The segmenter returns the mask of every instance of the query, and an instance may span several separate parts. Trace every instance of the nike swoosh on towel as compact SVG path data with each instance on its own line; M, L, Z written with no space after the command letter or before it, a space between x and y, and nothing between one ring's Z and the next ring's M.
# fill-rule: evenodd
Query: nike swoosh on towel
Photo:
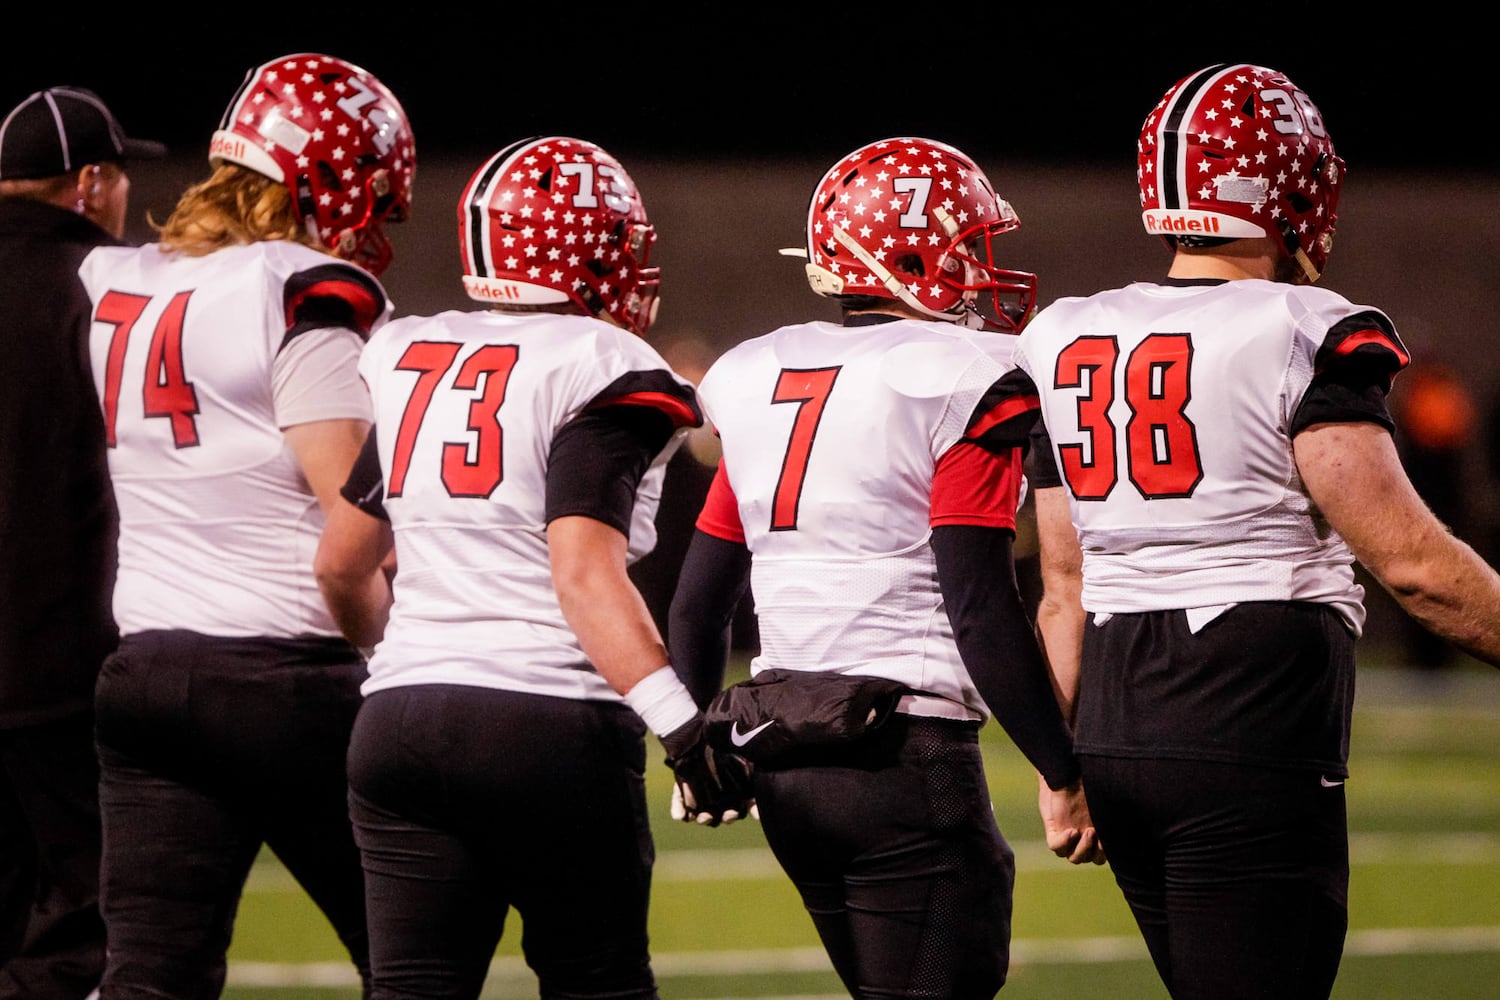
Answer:
M737 720L731 727L730 739L732 744L738 747L744 746L758 734L775 723L773 719L757 726L750 730L742 733L739 729Z

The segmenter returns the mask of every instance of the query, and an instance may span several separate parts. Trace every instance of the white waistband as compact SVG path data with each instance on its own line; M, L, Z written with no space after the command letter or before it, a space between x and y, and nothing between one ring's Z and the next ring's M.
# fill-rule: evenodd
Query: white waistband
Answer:
M982 716L962 704L939 696L920 694L908 694L901 697L897 704L896 711L917 716L943 718L962 721L983 721Z

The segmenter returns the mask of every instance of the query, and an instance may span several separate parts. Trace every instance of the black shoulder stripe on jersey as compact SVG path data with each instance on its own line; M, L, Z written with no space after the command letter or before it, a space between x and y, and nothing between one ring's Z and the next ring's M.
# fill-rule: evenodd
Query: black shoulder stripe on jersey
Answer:
M1395 375L1409 363L1410 358L1388 318L1376 311L1363 311L1344 318L1331 328L1316 356L1314 376L1290 424L1289 433L1294 436L1313 424L1336 422L1373 422L1393 431L1394 425L1387 399Z
M1038 489L1063 486L1063 481L1055 460L1050 437L1043 420L1038 419L1035 423L1031 436L1031 447L1024 471L1033 489Z
M1322 423L1368 422L1376 423L1393 432L1396 424L1390 413L1385 392L1376 386L1366 384L1362 387L1326 380L1312 384L1289 425L1289 436L1294 437L1312 425Z
M1012 369L995 382L984 394L970 418L964 438L994 453L1005 454L1015 447L1028 448L1032 429L1040 413L1039 394L1031 378L1021 369Z
M375 279L359 268L341 263L331 263L298 272L289 278L283 290L283 302L287 331L282 347L306 330L334 326L348 327L367 340L375 322L385 311L386 299L382 288Z
M642 406L657 410L667 415L676 427L697 427L702 425L703 417L694 388L678 381L670 372L660 369L629 371L608 385L589 402L586 409L610 406Z
M549 522L561 516L587 516L613 526L628 536L636 495L641 478L676 430L670 416L659 410L632 405L598 407L585 411L559 429L551 442L546 473L545 520Z
M1376 310L1366 310L1344 317L1329 330L1315 357L1315 378L1326 376L1348 382L1352 375L1338 373L1339 368L1361 373L1361 377L1378 382L1387 393L1396 374L1410 364L1410 356L1387 317Z

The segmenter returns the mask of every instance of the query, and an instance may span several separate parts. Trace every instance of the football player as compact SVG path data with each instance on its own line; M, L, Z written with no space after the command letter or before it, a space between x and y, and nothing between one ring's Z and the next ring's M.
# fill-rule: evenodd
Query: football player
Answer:
M1338 971L1347 924L1349 871L1345 798L1357 638L1366 619L1356 559L1419 621L1482 660L1500 664L1500 577L1429 512L1401 470L1386 396L1409 356L1386 313L1315 284L1328 263L1346 173L1318 107L1286 74L1258 65L1217 64L1184 76L1152 108L1139 135L1137 169L1144 227L1172 250L1166 278L1052 303L1022 333L1016 359L1039 386L1045 431L1034 474L1045 593L1038 617L1048 654L1075 719L1075 740L1098 833L1164 983L1177 999L1328 998Z
M298 52L250 69L211 140L209 177L184 191L154 244L94 250L80 269L94 308L90 347L120 511L119 571L113 606L123 639L104 666L96 693L104 851L102 898L108 944L104 996L217 996L224 985L227 949L244 880L263 845L271 848L326 915L364 978L369 972L362 871L348 815L345 756L366 666L320 601L311 565L321 525L367 433L371 404L356 367L363 340L389 317L392 308L376 276L391 259L383 226L408 214L415 163L412 133L400 103L374 75L337 57Z
M655 998L656 986L648 952L647 908L654 856L645 792L646 728L659 736L675 773L679 818L717 825L750 811L745 764L729 755L715 759L704 740L703 715L677 675L627 566L652 549L666 463L702 417L692 387L643 338L656 317L661 273L649 260L656 234L636 185L617 158L585 139L549 135L520 141L494 154L474 173L458 200L458 234L466 293L486 308L397 319L372 336L359 364L374 401L375 426L322 537L315 565L328 604L352 641L374 648L349 754L352 813L367 872L373 974L377 992L477 998L512 906L526 923L522 949L544 996ZM382 568L395 553L394 589Z
M1010 357L1036 295L1036 275L999 266L992 242L1020 222L970 156L927 137L892 137L860 147L831 166L815 188L805 226L806 277L814 291L839 303L843 319L789 325L731 348L711 366L698 387L706 415L722 441L722 458L682 568L667 629L675 665L700 676L724 671L726 623L748 586L752 588L762 644L748 679L709 699L715 744L752 760L755 798L769 845L798 890L843 984L853 996L991 998L1008 975L1014 855L995 822L978 740L981 726L993 716L1038 769L1050 847L1077 862L1100 861L1068 732L1018 589L1011 550L1023 488L1022 461L1037 402Z

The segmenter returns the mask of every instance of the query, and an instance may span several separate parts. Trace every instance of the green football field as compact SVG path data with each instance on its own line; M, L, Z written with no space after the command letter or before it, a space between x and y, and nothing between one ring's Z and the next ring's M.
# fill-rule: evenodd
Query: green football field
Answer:
M1349 793L1352 862L1351 928L1334 1000L1475 1000L1500 997L1500 672L1467 663L1436 677L1363 665L1359 678ZM651 922L654 958L663 998L835 998L844 996L794 891L777 866L753 820L713 830L672 822L667 814L669 775L653 746L652 793L658 854ZM1012 970L1001 996L1014 1000L1064 996L1083 1000L1167 1000L1107 867L1072 867L1044 849L1031 768L996 726L986 726L986 750L996 814L1018 857ZM225 996L233 1000L357 1000L356 979L326 923L272 857L258 864L241 907ZM513 913L486 986L486 998L535 997L535 982L519 956L520 922Z

